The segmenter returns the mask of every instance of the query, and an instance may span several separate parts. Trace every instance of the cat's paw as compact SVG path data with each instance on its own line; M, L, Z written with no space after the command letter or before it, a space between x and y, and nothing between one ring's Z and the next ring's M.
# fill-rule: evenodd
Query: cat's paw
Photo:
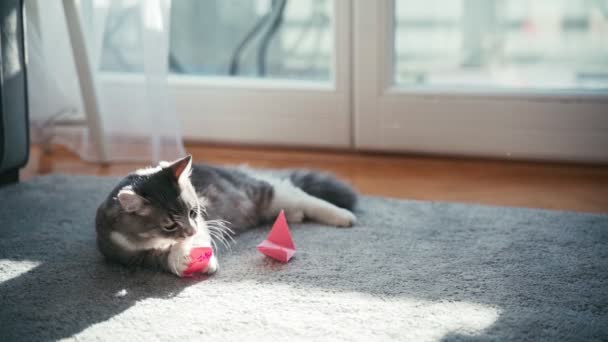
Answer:
M338 227L352 227L356 222L356 216L351 212L345 209L339 208L335 213L333 216L332 220L332 224Z
M169 271L180 277L184 274L184 271L190 266L191 260L188 249L177 246L174 246L168 256L168 265Z
M216 273L219 269L219 264L215 255L213 255L210 259L206 270L205 273L209 275Z

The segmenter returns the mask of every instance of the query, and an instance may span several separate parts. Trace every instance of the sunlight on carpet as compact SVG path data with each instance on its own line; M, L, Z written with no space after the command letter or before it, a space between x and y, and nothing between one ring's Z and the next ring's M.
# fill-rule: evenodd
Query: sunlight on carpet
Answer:
M19 276L31 270L40 265L40 262L19 260L0 259L0 283L2 283Z
M162 332L173 338L189 337L187 331L196 330L200 335L217 340L232 340L238 331L247 331L247 340L279 340L287 335L294 335L306 339L369 340L398 338L402 340L438 341L450 333L473 335L481 333L498 319L500 312L498 308L467 302L436 302L418 299L376 296L355 292L330 292L326 290L310 288L298 288L283 284L261 284L256 282L222 283L222 293L206 293L207 282L203 282L188 288L172 299L145 299L118 315L97 324L73 336L77 340L94 338L103 335L119 322L129 322L130 328L139 333L138 337L144 339L154 339L159 330L148 328L149 322L140 318L164 314ZM341 333L335 334L338 326ZM190 322L197 322L194 328Z

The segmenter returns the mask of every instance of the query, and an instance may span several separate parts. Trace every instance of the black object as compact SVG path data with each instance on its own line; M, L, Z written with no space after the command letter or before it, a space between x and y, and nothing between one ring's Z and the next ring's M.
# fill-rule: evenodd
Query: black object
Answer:
M270 43L272 39L283 22L283 16L287 0L273 0L273 15L269 30L266 33L263 37L258 48L257 54L258 76L262 77L266 75L267 51Z
M19 169L27 163L29 155L29 139L26 67L24 29L24 15L23 0L0 0L0 7L0 185L17 182L19 178Z
M245 36L237 46L231 58L229 69L229 75L234 76L239 75L240 62L240 58L244 48L246 47L264 26L271 16L271 14L267 13L258 20L254 26Z
M234 76L239 75L240 62L240 58L243 50L255 37L267 23L270 23L270 27L263 35L257 50L257 60L258 76L266 76L266 71L267 51L270 43L283 21L283 14L288 0L273 0L270 11L257 21L253 28L249 31L237 46L231 58L229 69L229 75Z

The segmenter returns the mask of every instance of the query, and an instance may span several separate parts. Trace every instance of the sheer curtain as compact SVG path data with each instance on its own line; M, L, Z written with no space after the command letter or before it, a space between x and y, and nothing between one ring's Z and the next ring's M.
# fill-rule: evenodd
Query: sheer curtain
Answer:
M86 48L84 53L74 57L69 27L63 7L69 8L70 1L26 0L29 96L30 100L30 118L33 140L45 146L55 143L64 145L78 154L85 160L103 162L172 160L184 154L183 144L167 81L168 71L170 0L85 0L75 1ZM133 48L129 50L130 59L136 61L136 67L120 70L110 70L103 66L102 58L108 47L108 19L110 15L118 16L131 13L132 24L127 32L119 32L133 41ZM79 68L78 58L87 58L92 76L92 93L83 88L81 63ZM97 103L91 111L90 101L83 102L83 92L89 100L93 97Z

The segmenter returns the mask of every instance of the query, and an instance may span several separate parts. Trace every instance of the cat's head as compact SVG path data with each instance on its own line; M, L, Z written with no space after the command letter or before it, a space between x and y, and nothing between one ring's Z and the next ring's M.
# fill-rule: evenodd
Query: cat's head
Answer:
M203 215L204 209L190 180L190 176L193 159L189 156L170 163L162 162L157 167L139 170L127 178L128 182L117 191L115 199L120 206L119 233L125 237L124 246L132 250L165 249L176 243L191 240L195 237L198 243L210 244L210 236Z

